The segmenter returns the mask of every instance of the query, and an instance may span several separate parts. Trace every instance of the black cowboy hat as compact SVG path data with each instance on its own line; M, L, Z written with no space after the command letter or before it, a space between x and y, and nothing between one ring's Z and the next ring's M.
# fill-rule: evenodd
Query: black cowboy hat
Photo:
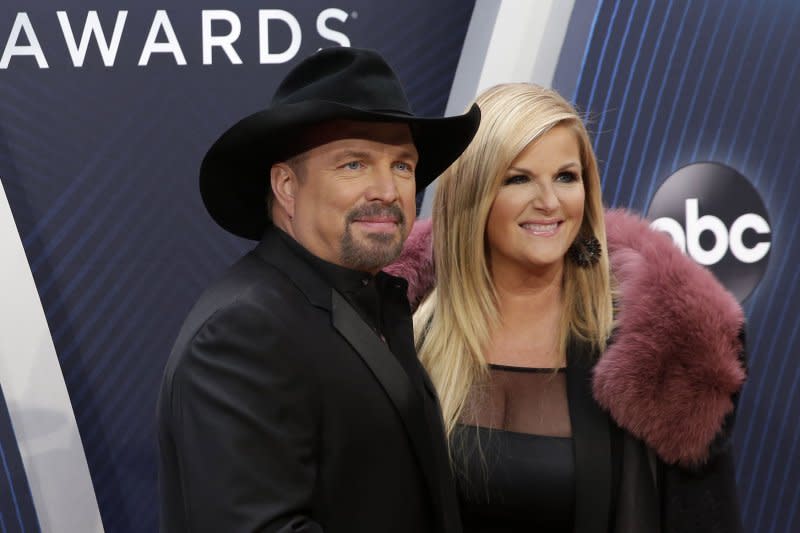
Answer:
M214 143L203 160L200 171L200 188L203 201L214 220L228 231L242 237L258 240L269 223L265 201L268 191L270 166L290 154L292 140L305 128L325 121L341 119L371 122L401 122L409 125L419 156L416 172L417 191L424 188L448 167L465 149L477 130L480 120L480 111L475 104L465 115L443 118L428 118L413 115L402 87L393 70L378 53L368 50L344 47L321 50L304 60L291 70L276 91L269 108L247 116L229 129Z

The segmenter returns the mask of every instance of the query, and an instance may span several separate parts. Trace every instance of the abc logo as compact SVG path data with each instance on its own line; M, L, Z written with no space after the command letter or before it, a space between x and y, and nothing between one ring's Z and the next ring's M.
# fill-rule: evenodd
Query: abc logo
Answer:
M679 169L663 183L653 198L647 214L653 228L668 233L679 248L698 263L707 266L740 302L746 299L762 278L766 270L771 244L771 230L766 210L758 193L751 183L734 169L718 163L695 163Z

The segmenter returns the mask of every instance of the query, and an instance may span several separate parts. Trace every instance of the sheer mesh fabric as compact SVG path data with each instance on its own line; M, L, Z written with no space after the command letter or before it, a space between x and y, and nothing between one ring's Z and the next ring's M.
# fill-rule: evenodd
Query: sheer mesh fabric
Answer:
M570 437L572 434L568 408L566 388L566 377L564 369L540 369L494 365L490 365L490 379L485 385L474 388L468 397L461 419L461 424L535 435L558 437Z
M490 366L490 378L485 385L474 388L468 397L465 409L453 435L452 448L464 529L464 533L518 533L536 531L565 533L573 531L574 493L575 471L566 385L566 373L561 370L495 366Z

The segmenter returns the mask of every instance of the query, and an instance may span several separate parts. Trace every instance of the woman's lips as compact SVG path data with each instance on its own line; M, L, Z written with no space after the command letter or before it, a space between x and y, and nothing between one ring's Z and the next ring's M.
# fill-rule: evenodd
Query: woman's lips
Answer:
M537 222L529 222L521 224L520 225L525 231L536 236L547 237L554 235L557 233L561 225L560 221L543 223Z

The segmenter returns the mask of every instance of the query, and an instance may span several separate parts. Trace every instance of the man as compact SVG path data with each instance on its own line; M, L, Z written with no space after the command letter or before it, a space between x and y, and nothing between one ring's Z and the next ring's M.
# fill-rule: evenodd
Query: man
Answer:
M203 160L200 179L202 197L213 218L226 230L261 242L203 294L185 322L168 361L159 403L161 530L172 532L448 532L461 530L440 415L433 388L415 356L405 281L379 271L398 255L415 217L415 194L455 160L473 137L480 118L476 107L463 116L437 119L414 117L392 68L375 52L346 48L321 50L295 67L280 85L269 108L243 119L220 137Z

